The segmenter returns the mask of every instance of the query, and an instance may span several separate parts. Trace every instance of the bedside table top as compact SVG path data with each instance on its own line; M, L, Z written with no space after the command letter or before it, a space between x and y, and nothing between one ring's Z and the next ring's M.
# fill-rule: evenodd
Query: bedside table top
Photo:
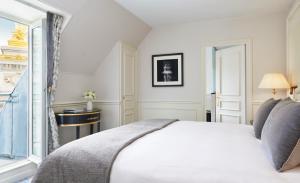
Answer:
M61 111L63 112L56 112L55 115L60 116L73 116L88 115L94 114L98 114L102 111L99 109L95 109L92 111L87 111L73 112L75 113L71 112L67 112Z
M92 111L82 111L74 113L72 113L68 112L68 113L63 112L59 113L55 113L57 124L60 126L77 126L88 125L93 124L100 123L100 114L101 110L97 109L96 109Z

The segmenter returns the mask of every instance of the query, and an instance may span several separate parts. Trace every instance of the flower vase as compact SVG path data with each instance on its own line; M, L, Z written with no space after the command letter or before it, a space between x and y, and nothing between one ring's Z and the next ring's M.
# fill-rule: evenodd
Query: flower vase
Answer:
M87 103L86 110L88 111L92 111L93 109L93 105L92 101L89 100Z

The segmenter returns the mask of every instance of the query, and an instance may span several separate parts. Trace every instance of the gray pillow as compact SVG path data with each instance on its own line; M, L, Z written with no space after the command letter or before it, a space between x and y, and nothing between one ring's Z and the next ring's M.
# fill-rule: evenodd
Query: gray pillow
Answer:
M280 100L275 100L272 98L263 103L259 108L256 113L254 119L253 124L255 135L256 138L260 139L261 137L262 130L265 123L271 111L274 107Z
M292 102L289 98L280 102L274 107L269 116L263 128L262 133L262 145L268 157L272 162L276 170L280 171L284 171L295 167L300 164L300 103Z

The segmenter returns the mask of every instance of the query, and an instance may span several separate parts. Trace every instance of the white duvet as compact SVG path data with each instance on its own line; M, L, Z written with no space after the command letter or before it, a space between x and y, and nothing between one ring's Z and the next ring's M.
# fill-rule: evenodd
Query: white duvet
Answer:
M186 121L181 121L172 124L161 130L152 133L136 141L121 151L113 165L110 183L300 183L300 167L283 173L276 172L266 157L261 147L260 141L255 139L252 126L241 125L232 125L216 123L206 123Z

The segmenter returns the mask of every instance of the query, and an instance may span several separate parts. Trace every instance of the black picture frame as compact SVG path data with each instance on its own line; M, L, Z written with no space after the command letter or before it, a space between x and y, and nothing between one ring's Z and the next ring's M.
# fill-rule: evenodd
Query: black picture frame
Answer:
M182 53L172 53L168 54L164 54L152 55L152 87L180 87L184 86L184 54Z

